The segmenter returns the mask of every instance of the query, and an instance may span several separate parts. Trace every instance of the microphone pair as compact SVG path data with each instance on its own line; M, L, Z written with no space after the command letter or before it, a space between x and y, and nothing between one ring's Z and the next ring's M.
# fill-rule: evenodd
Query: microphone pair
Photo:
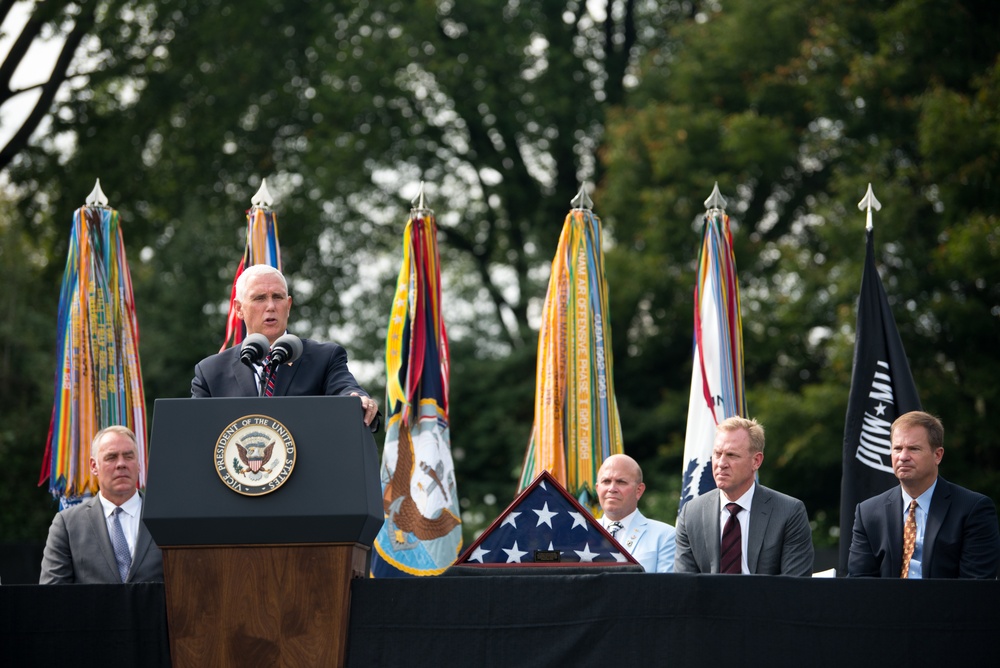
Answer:
M270 353L269 367L276 367L282 364L294 362L302 355L303 345L300 338L291 334L285 334L279 337L272 346L265 335L258 333L252 333L243 341L240 354L240 361L244 364L251 367L259 362Z

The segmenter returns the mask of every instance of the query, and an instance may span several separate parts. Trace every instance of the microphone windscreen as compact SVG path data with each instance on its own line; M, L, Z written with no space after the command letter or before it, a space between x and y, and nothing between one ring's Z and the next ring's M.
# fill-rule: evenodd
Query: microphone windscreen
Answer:
M303 345L300 338L291 334L285 334L277 339L271 348L271 355L272 361L279 364L290 363L295 361L302 355L303 349Z
M240 358L243 363L251 365L258 363L267 353L269 349L269 342L266 336L260 333L253 333L248 335L242 344Z

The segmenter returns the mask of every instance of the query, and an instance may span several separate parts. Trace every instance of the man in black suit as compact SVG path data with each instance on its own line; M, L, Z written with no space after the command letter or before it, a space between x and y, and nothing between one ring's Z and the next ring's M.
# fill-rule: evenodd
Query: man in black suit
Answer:
M890 429L892 467L901 485L857 505L847 575L854 577L959 578L996 579L1000 564L1000 534L994 502L987 497L948 482L938 475L938 468L943 456L944 427L936 417L920 411L913 411L898 417ZM912 537L905 541L904 533Z
M364 411L364 422L375 431L379 425L377 404L358 383L347 366L347 353L343 347L334 343L322 343L304 339L302 355L299 359L278 368L274 375L273 396L315 396L334 395L359 397ZM234 304L237 317L244 321L248 335L258 333L264 335L271 345L286 332L292 302L284 275L273 266L258 264L247 268L237 280ZM259 375L240 361L240 347L236 346L211 356L196 365L191 387L191 397L259 397Z
M140 520L143 498L137 491L139 471L138 448L134 433L125 426L112 426L99 431L92 442L90 462L91 472L98 478L99 494L55 514L44 550L39 584L104 584L163 581L163 568L161 552Z

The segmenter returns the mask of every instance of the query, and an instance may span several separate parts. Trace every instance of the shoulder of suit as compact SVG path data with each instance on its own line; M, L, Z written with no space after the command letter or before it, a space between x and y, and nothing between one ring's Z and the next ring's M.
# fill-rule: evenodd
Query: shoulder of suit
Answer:
M770 499L770 500L793 505L801 502L799 499L770 488L764 486L758 483L755 493L755 500L758 494L761 494L761 499Z
M982 499L986 499L993 503L991 498L983 494L948 481L939 476L937 480L937 486L935 489L934 497L941 495L949 495L956 499L963 499L968 500L972 503L977 503Z

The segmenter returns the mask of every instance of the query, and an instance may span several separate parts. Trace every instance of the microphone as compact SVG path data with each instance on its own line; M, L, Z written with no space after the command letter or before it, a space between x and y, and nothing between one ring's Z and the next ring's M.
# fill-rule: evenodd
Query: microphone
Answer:
M267 353L269 349L269 341L265 335L258 333L252 333L243 341L240 356L240 361L251 368L261 360Z
M300 338L291 334L284 334L275 341L271 348L271 353L270 362L272 366L278 366L285 363L290 363L295 361L302 355L303 349L303 345Z

